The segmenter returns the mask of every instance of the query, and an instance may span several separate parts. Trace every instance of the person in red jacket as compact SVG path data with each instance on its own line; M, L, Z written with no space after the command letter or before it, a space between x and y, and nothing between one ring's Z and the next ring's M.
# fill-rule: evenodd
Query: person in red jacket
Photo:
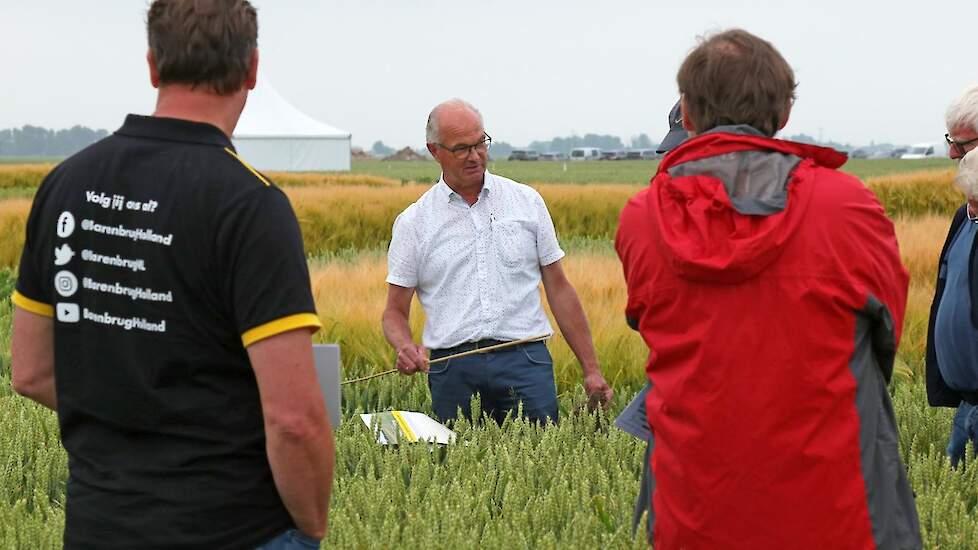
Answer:
M837 171L847 157L835 150L772 138L787 122L796 86L790 66L771 44L743 30L730 30L707 37L687 56L678 73L683 123L692 137L665 156L649 186L630 199L622 213L616 243L628 288L626 317L651 349L646 369L651 386L645 405L655 441L650 460L652 473L652 538L657 549L778 548L921 548L914 498L899 454L897 429L887 388L903 321L909 275L901 263L893 227L875 196L856 178Z

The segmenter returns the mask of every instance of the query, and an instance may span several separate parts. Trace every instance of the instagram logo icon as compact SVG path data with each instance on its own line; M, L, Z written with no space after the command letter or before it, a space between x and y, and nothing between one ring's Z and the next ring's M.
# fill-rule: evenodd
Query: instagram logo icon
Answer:
M78 281L74 274L68 271L63 270L56 273L54 280L56 293L64 297L70 297L78 290Z

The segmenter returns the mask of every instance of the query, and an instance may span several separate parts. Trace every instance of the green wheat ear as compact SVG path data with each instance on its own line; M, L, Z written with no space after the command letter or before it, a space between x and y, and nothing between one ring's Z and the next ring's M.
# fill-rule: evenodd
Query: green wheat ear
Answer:
M900 359L896 358L894 362L893 373L893 377L898 377L903 382L911 382L914 377L914 371Z

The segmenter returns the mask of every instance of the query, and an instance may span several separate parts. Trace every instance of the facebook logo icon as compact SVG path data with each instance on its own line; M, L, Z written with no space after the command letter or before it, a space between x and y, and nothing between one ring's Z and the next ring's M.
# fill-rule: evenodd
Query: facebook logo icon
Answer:
M75 220L72 214L65 210L59 217L57 223L57 235L62 238L66 238L72 234L75 228Z

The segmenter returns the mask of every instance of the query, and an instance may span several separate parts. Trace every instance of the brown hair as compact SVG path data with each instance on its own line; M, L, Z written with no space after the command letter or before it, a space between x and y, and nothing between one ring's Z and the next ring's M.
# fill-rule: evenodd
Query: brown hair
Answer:
M701 39L699 45L686 57L677 75L678 86L686 101L686 115L697 132L703 132L721 125L747 124L772 137L787 119L797 86L792 69L778 51L768 42L741 29L730 29Z
M220 95L229 95L239 90L244 85L257 43L257 12L247 0L155 0L149 8L147 16L147 30L149 47L156 62L161 84L187 84L194 88L203 86Z

